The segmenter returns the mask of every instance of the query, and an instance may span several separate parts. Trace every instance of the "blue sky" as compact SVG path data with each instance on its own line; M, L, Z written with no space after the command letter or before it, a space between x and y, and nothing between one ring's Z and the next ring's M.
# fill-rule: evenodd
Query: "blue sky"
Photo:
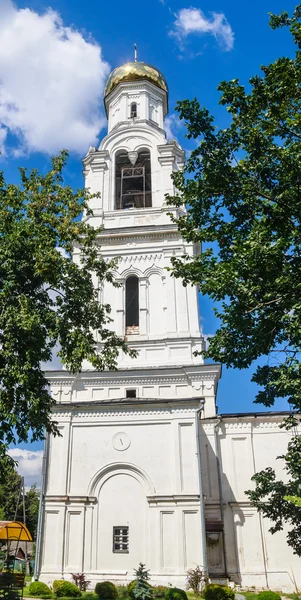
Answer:
M289 33L285 30L273 32L268 25L268 12L293 11L295 3L290 0L254 0L250 3L239 3L235 0L166 0L153 0L138 2L91 0L87 3L77 0L19 0L13 4L10 0L0 0L0 146L2 153L0 164L8 181L15 182L18 178L18 166L35 167L45 172L49 166L49 156L63 147L72 150L66 173L66 180L75 187L83 186L81 160L90 145L95 145L106 133L102 97L103 86L110 69L133 58L133 42L138 44L138 59L154 65L162 71L168 81L170 115L166 124L171 135L176 136L186 151L193 148L193 143L184 138L184 132L174 113L176 100L195 97L215 115L217 126L224 127L228 121L226 110L218 105L219 95L216 88L220 80L238 78L245 84L252 75L259 71L261 64L267 64L281 55L292 55L294 50ZM218 393L219 412L264 410L252 403L257 387L249 382L253 369L245 371L224 370ZM205 333L214 333L216 322L209 299L201 298L200 305L202 324ZM280 401L274 409L286 409L286 401Z

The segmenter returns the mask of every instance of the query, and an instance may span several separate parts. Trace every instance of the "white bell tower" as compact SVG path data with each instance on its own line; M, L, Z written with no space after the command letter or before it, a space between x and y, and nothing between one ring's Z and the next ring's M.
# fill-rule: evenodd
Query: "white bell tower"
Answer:
M207 474L206 451L200 450L199 416L211 417L215 415L215 395L220 372L219 366L207 364L194 352L203 349L204 340L199 326L198 293L196 287L185 287L168 272L171 257L194 253L200 250L182 240L168 213L181 214L180 210L166 206L165 194L174 194L171 173L184 166L184 153L176 140L167 141L163 121L168 109L168 88L163 76L155 67L136 61L114 69L107 82L104 100L108 118L108 133L98 148L90 148L83 161L85 184L92 192L100 192L102 197L93 199L91 225L104 226L99 236L100 251L105 258L118 258L115 278L121 285L117 288L106 282L99 300L111 306L112 326L138 352L135 360L121 354L117 372L96 372L87 363L78 375L61 371L47 373L56 404L53 410L61 435L46 443L42 514L37 551L36 576L49 584L55 579L70 579L73 572L84 572L93 585L102 579L124 584L133 579L133 570L142 561L150 570L152 583L185 586L186 570L198 563L205 572L207 567L205 517L219 518L220 501L213 498L207 512L204 504L201 458Z
M166 207L165 194L175 193L170 173L184 167L184 152L175 139L167 142L163 122L168 110L168 88L163 75L155 68L140 62L133 62L117 68L111 74L106 85L104 101L108 117L108 133L98 149L90 148L83 162L86 186L93 192L101 191L101 200L95 199L91 207L94 215L90 221L105 228L100 238L101 250L105 256L120 258L115 276L122 285L118 290L106 284L102 299L111 305L116 331L121 336L126 336L130 345L138 350L138 358L134 361L125 356L121 356L119 366L156 366L200 364L200 357L194 358L194 351L202 349L203 340L199 327L197 288L183 286L181 281L173 279L167 270L172 256L195 252L193 246L184 243L167 213L171 212L179 214L181 210Z

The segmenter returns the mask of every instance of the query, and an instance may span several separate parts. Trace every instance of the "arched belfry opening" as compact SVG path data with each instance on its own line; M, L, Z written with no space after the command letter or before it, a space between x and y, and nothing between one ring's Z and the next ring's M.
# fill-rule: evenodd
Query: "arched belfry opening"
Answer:
M126 333L139 333L139 280L137 276L131 276L126 279L125 288L125 317Z
M151 162L150 151L147 149L143 149L138 152L129 152L123 151L117 154L115 171L116 175L116 183L115 210L137 208L144 208L152 206L151 189Z

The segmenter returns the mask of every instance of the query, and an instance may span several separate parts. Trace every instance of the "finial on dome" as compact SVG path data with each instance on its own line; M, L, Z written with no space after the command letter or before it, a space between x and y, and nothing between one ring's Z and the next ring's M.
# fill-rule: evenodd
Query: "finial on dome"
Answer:
M137 62L137 46L135 42L134 45L134 62Z

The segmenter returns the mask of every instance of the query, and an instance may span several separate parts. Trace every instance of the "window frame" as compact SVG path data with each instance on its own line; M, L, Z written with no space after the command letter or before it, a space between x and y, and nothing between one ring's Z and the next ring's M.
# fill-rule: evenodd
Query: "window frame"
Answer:
M138 114L138 109L137 104L136 102L132 102L130 105L130 118L137 118ZM135 112L135 114L131 114L134 112ZM135 107L135 110L132 108Z
M137 275L133 274L129 274L125 281L125 329L126 333L132 328L136 328L138 334L139 333L140 319L140 301L139 294L140 290L139 279ZM134 311L137 323L130 323L129 321L131 305L135 300L136 306L134 306ZM128 297L130 292L130 280L135 281L135 289L134 293L131 298Z
M133 209L138 210L152 207L152 154L149 148L142 147L138 149L138 155L134 165L132 164L128 156L128 152L124 150L117 151L114 158L114 210L124 210Z
M129 552L129 526L113 526L113 540L112 551L115 555L115 553L120 554L128 554ZM115 541L117 536L122 537L123 539L124 535L126 535L127 541L126 540L127 549L115 549L115 544L118 543L123 546L125 542L121 541L117 542ZM126 534L122 533L117 534L115 530L122 530L120 531L126 530Z

